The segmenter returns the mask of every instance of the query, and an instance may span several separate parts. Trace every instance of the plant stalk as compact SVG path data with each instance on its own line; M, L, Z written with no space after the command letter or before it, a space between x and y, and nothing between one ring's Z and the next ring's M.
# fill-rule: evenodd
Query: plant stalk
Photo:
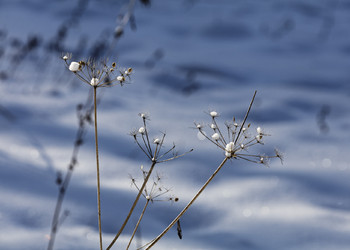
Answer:
M100 250L103 250L102 241L102 236L101 217L101 209L100 190L100 179L99 162L98 143L97 121L97 103L96 96L97 88L95 85L94 90L94 118L95 136L95 140L96 156L96 160L97 180L97 198L98 218L99 236L100 246Z
M146 203L144 207L137 223L135 227L129 242L127 247L126 250L128 250L134 237L136 232L143 217L147 207L149 203L150 199L147 199Z
M155 239L151 241L149 246L145 250L149 249L157 243L170 229L183 215L189 208L204 190L216 175L224 165L228 159L226 156L225 158L214 172L201 188L187 205L178 215L164 230L161 234L158 235Z
M136 206L143 191L153 170L155 165L156 165L156 161L153 161L149 171L144 181L134 202L123 224L114 238L110 244L107 248L107 250L109 250L114 244L117 240L120 235L124 229L133 211Z

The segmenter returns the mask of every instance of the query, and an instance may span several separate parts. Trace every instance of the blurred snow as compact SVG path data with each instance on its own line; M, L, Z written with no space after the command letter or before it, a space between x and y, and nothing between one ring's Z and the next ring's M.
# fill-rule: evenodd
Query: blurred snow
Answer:
M140 165L150 165L128 133L142 125L138 112L149 112L152 138L165 132L168 148L175 142L180 153L195 148L193 152L180 159L158 166L157 170L164 178L163 182L181 201L177 203L156 202L148 209L141 227L141 245L161 232L191 198L223 159L223 152L205 140L198 140L193 121L209 124L208 110L217 110L222 125L233 118L242 120L254 91L259 91L248 120L254 129L260 125L272 137L266 138L266 144L255 151L270 155L277 146L285 155L284 165L272 160L269 168L247 162L233 160L227 164L181 220L183 239L179 240L174 228L153 249L350 249L350 223L349 102L350 34L348 30L350 4L344 0L273 0L269 1L239 0L203 0L159 1L153 0L148 8L137 2L134 12L136 31L126 26L123 35L108 52L109 61L116 61L120 68L133 67L132 83L121 87L106 88L100 91L101 102L98 108L101 166L103 233L105 247L111 241L136 195L129 176L141 179ZM126 12L127 1L90 0L86 1L0 0L0 230L0 249L46 249L58 190L55 181L57 171L65 171L70 159L77 127L76 105L85 101L90 90L70 73L59 58L61 52L72 52L75 61L94 55L105 56L104 46L111 42L118 15ZM89 127L63 206L70 212L58 233L54 249L98 249L98 242L93 129ZM134 216L115 249L124 249L138 216Z

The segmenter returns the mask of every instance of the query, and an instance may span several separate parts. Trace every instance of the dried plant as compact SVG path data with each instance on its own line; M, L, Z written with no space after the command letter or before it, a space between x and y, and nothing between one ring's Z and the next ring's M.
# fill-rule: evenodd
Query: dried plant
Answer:
M164 150L162 149L166 135L167 134L163 133L162 137L156 137L155 139L151 140L148 129L147 122L149 119L149 115L144 113L140 113L139 116L141 117L143 125L138 129L133 130L130 134L134 139L135 142L143 152L150 161L151 165L149 169L145 175L143 183L139 189L138 195L137 195L133 204L129 211L129 212L118 232L110 244L107 248L107 250L111 248L115 243L124 229L138 202L153 171L156 164L165 162L173 160L182 156L192 151L192 149L184 154L178 155L175 150L176 146L174 144L169 150Z
M227 137L225 138L224 134L220 129L216 120L219 114L215 111L211 111L209 114L212 122L210 126L214 133L211 137L208 137L204 131L204 126L199 123L195 123L197 130L208 140L224 151L225 157L214 172L199 190L192 199L171 223L155 238L150 242L141 248L148 247L145 249L149 249L157 243L179 220L205 189L229 159L241 159L256 163L267 165L267 161L272 158L278 158L282 160L282 156L279 151L275 150L275 155L271 156L257 155L246 153L249 148L257 144L262 144L262 140L266 135L260 127L258 127L256 136L250 137L248 133L249 123L245 128L245 124L256 96L256 90L255 92L245 116L241 124L235 123L235 119L233 119L233 123L226 123Z
M79 104L77 107L77 115L79 126L76 135L72 156L66 172L64 178L63 177L61 172L57 173L56 183L59 189L57 200L53 217L51 227L51 229L48 246L47 250L52 250L53 248L57 232L64 219L68 216L68 212L66 209L61 215L61 211L64 198L71 179L73 172L78 161L78 156L79 150L84 141L84 139L86 132L86 124L91 124L92 122L91 116L93 108L90 103L92 102L89 97L85 105Z
M100 249L101 250L103 249L102 240L101 212L100 189L100 178L99 155L98 147L97 110L97 89L101 87L109 87L115 85L122 85L129 80L132 72L132 68L128 68L127 70L119 71L119 74L115 75L116 69L116 64L114 61L110 66L104 61L98 63L94 59L84 60L78 62L74 61L70 61L72 55L68 54L62 55L62 57L68 69L76 75L78 79L92 87L93 87L94 118L94 122L96 162L97 184L97 198L98 218Z
M138 228L148 206L151 203L162 201L166 201L177 202L179 199L176 197L171 197L163 199L159 198L170 192L170 189L163 187L161 183L161 177L158 173L153 179L153 181L150 188L149 187L148 189L146 184L144 191L142 193L143 198L146 200L145 204L134 229L126 249L130 249L129 248ZM141 166L141 170L143 175L143 179L144 181L148 174L148 172L144 170L143 166ZM132 183L136 188L139 192L141 190L140 189L137 184L135 179L131 177Z

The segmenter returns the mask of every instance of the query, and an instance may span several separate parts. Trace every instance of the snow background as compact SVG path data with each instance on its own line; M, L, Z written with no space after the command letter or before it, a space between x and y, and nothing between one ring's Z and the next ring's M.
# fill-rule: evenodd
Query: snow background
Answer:
M242 161L233 161L226 165L195 204L182 219L183 239L179 240L174 228L153 249L349 249L350 243L350 165L349 161L350 35L348 31L350 3L344 0L303 0L236 1L182 0L178 1L152 1L150 8L137 3L135 9L136 31L131 31L128 25L108 57L122 67L134 67L131 85L104 89L99 111L99 135L102 193L102 224L105 247L110 242L136 195L135 189L131 187L129 174L141 179L139 166L149 164L128 133L141 125L138 112L149 112L151 116L149 127L155 136L166 130L168 147L174 142L181 153L194 147L195 151L180 159L158 166L164 185L172 188L172 193L181 199L178 203L157 202L150 207L141 226L142 244L152 239L172 220L222 160L224 153L208 142L199 140L193 122L209 123L208 110L217 109L222 123L236 117L242 120L255 89L259 92L248 120L254 129L259 126L272 135L256 152L271 153L276 146L286 155L283 166L278 160L272 161L269 168ZM62 42L62 49L73 53L73 58L78 60L92 54L92 48L102 41L110 41L118 13L126 13L126 1L89 0L85 10L81 7L84 1L1 0L0 5L0 199L0 249L45 249L57 195L56 172L66 170L72 151L77 125L75 106L85 101L89 89L66 70L57 52L47 49L49 43L56 40L57 31L64 23L70 21L67 37ZM70 213L58 233L54 249L98 249L98 243L93 130L91 126L78 156L78 166L75 170L63 205ZM123 249L133 228L130 223L120 241L113 249ZM39 46L26 53L25 44L33 37L38 38Z

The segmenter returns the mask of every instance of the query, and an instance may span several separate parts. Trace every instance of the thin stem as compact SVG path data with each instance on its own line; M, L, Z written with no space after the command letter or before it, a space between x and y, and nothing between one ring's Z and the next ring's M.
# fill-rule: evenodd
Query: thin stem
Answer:
M147 201L144 207L137 223L135 227L132 235L129 242L127 247L126 249L128 250L134 237L137 230L142 219L147 207L149 203L150 199L147 199Z
M153 161L147 176L146 176L137 196L136 197L134 202L123 224L114 238L110 244L107 248L107 250L109 250L114 244L117 240L124 229L133 211L136 206L143 191L153 170L156 163L157 162Z
M69 185L74 168L77 162L77 158L80 146L81 146L85 132L85 118L90 112L90 110L87 110L85 116L79 116L79 127L76 136L73 151L67 172L63 181L60 186L56 204L52 221L51 225L51 229L49 241L47 250L52 250L53 248L57 232L59 228L59 221L63 202L66 191Z
M97 189L98 215L99 236L100 244L100 250L103 250L102 241L102 236L101 217L101 210L100 191L100 178L99 163L98 144L97 122L97 102L96 97L97 87L94 87L94 116L95 134L95 138L96 156L96 160L97 180Z
M244 118L242 125L241 124L240 129L234 142L235 146L240 136L245 123L247 119L249 114L254 101L255 97L257 93L257 91L255 91L251 101L248 109Z
M180 218L189 208L204 190L211 181L224 165L228 159L227 156L221 163L215 171L205 183L192 199L187 205L178 215L164 230L162 233L153 240L152 240L150 244L146 249L146 250L149 249L159 241L170 229Z

